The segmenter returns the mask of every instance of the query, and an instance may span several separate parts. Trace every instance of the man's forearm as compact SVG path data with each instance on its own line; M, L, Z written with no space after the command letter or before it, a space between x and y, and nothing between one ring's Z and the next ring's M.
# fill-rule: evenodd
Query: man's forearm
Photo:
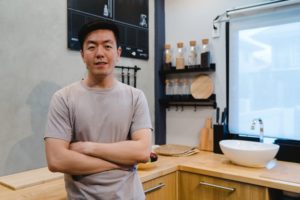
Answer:
M70 150L64 154L64 159L60 161L60 164L58 164L57 169L58 171L69 174L74 175L83 175L96 173L110 170L120 168L117 164L98 158L82 154Z
M121 166L111 162L98 158L87 155L68 149L68 144L63 141L54 139L46 139L46 153L48 165L49 169L54 172L60 172L69 174L74 175L82 175L95 173L109 170L121 168Z
M134 141L123 141L121 142L109 144L105 143L93 143L89 155L95 156L109 161L121 164L131 165L136 164L140 162L147 162L148 159L150 154L149 150L143 147L140 147L140 143L139 145L138 142Z
M70 145L70 149L81 153L99 158L115 163L126 165L132 165L141 162L147 162L149 158L150 154L151 134L150 130L148 130L139 134L134 140L130 140L113 143L106 143L84 142L80 142L74 143Z

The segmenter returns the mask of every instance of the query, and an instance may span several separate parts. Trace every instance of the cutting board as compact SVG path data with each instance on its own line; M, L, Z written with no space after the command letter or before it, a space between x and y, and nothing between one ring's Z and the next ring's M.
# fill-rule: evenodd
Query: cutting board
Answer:
M4 185L14 190L16 190L24 188L54 180L64 177L62 173L53 173L49 171L47 167L44 168L36 169L18 173L10 175L0 177L0 184Z
M196 99L206 99L210 97L212 95L213 91L213 82L211 78L207 75L201 75L197 77L193 80L193 81L191 85L191 92L192 96Z
M200 130L199 137L199 148L200 150L209 151L213 151L213 135L212 122L212 118L207 118L205 122L205 123L204 127Z
M191 155L198 152L194 147L184 145L172 144L166 144L158 147L153 151L158 154L168 156L184 156Z

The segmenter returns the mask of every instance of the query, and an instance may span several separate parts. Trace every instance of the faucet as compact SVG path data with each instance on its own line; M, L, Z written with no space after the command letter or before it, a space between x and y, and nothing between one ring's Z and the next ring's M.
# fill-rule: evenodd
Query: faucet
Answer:
M259 137L259 142L262 142L263 144L264 138L264 133L263 122L261 118L256 118L252 120L251 130L254 130L255 128L256 123L258 122L260 126Z

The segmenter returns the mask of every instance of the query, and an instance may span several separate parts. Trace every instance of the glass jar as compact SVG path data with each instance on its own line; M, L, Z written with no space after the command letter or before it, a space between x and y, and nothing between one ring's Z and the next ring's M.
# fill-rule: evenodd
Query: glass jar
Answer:
M196 45L196 41L190 41L190 48L188 56L188 68L194 68L196 64L197 58Z
M188 78L184 79L183 80L183 95L186 96L190 95L190 82Z
M178 42L180 43L177 43L177 47L176 62L176 67L177 71L179 69L184 69L185 67L184 51L183 46L184 48L184 44L182 42Z
M166 79L165 82L165 94L168 95L173 95L173 93L172 88L173 90L172 86L172 82L168 79Z
M164 70L170 70L172 66L172 58L171 45L169 44L165 44L164 49L165 47L163 59L164 59Z
M179 95L179 81L176 77L176 79L172 80L172 87L173 95Z
M201 56L201 67L205 67L206 68L210 67L210 55L209 44L209 40L207 39L203 39L202 41Z
M183 80L179 79L178 80L177 86L178 85L177 91L177 95L181 96L184 95L184 86L183 88L184 84L183 86Z

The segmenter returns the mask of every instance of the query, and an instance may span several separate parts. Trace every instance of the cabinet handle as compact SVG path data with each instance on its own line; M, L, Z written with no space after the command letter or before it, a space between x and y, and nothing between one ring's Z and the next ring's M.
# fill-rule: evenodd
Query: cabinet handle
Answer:
M143 192L146 194L152 192L156 190L160 189L166 185L163 183L159 183L158 185L148 189Z
M235 190L235 188L233 188L222 186L209 183L203 182L198 183L201 185L202 185L216 188L225 190L230 192L234 192Z

